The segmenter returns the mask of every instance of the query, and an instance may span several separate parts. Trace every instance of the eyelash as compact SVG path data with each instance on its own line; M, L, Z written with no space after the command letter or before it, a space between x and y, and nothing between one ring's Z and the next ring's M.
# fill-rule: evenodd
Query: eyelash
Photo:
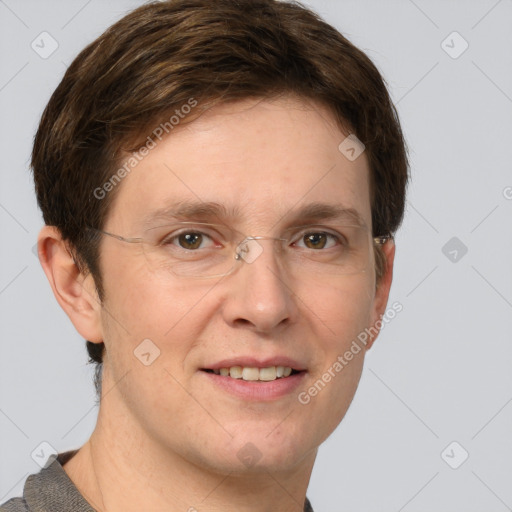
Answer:
M315 230L310 228L310 229L302 231L296 239L296 241L305 239L303 238L308 235L319 234L328 236L330 239L335 241L337 245L341 245L346 246L348 244L345 238L342 234L338 233L337 234L327 231L321 229ZM190 229L187 229L180 232L170 234L165 237L160 244L164 246L167 245L174 245L173 241L178 239L181 235L192 234L205 236L213 241L213 237L207 233L203 231ZM179 247L184 250L189 250L182 247Z
M303 240L305 236L315 234L319 234L326 235L332 239L336 242L336 245L347 245L341 234L337 235L327 231L305 231L307 232L303 232L298 240Z

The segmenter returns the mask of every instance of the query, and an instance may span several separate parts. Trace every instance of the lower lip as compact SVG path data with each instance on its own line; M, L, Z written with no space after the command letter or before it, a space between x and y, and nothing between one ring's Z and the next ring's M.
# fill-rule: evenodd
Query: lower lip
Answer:
M269 401L283 397L292 393L299 387L306 374L304 371L282 378L271 381L246 381L242 379L237 379L208 372L201 371L211 382L225 391L235 396L245 400L256 401Z

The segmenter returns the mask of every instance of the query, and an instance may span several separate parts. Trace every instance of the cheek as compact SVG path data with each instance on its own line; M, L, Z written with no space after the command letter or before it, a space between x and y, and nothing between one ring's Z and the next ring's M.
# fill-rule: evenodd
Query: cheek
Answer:
M137 405L139 400L147 404L148 398L142 399L142 395L151 391L151 397L161 385L166 389L178 386L170 375L174 375L181 380L189 355L193 353L202 332L210 320L214 307L209 290L216 285L213 281L204 286L192 286L184 280L164 279L150 272L144 264L132 259L130 266L114 265L107 269L105 283L106 299L103 314L103 323L106 328L104 339L113 380L117 383L129 370L134 389L125 393L125 399L134 392L130 401Z
M188 354L193 347L201 328L201 318L194 308L201 298L196 292L187 292L186 285L180 284L169 286L168 282L159 281L143 267L128 270L113 269L105 286L107 296L103 313L103 323L106 328L105 343L108 355L105 361L105 377L109 376L109 386L116 385L123 402L149 433L165 417L165 424L173 425L172 418L180 418L185 414L192 416L201 412L180 385L183 380L183 367Z
M314 298L309 300L313 318L316 316L320 325L324 326L323 332L319 339L324 340L326 348L330 351L334 350L341 351L362 331L367 327L371 319L374 296L374 280L365 274L351 276L345 276L338 285L334 284L319 288Z
M307 387L301 391L300 403L310 411L310 417L319 419L319 431L327 435L337 426L344 416L355 394L361 374L364 360L365 348L358 338L370 324L373 299L374 280L363 274L358 276L347 276L339 286L328 286L322 292L322 300L311 300L312 318L316 318L318 346L317 350L318 358Z
M205 291L198 287L191 287L186 281L166 278L150 271L143 254L134 254L130 256L120 254L115 257L111 254L103 272L106 294L105 306L110 310L109 318L115 329L121 336L141 339L153 337L160 340L164 339L186 317L189 324L195 316L191 314L195 305L201 298L201 289L204 296Z

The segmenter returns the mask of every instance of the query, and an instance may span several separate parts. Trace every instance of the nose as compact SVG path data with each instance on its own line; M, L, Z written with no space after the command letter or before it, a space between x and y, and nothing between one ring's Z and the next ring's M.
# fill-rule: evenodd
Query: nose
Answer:
M263 241L261 237L246 240L246 244L241 246L235 270L228 278L229 293L223 309L224 318L232 327L247 325L256 332L268 334L275 330L293 322L297 315L297 306L295 300L295 295L285 269L279 264L275 250L275 240L269 239Z

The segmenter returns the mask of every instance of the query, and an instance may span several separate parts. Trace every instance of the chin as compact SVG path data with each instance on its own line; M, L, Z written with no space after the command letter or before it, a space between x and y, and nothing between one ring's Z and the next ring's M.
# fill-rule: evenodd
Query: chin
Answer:
M215 461L209 461L204 465L216 473L233 476L256 475L268 476L268 474L285 474L297 470L304 464L309 466L313 464L317 449L315 448L306 453L303 449L291 452L287 452L282 450L275 452L267 450L261 451L249 442L240 449L232 451L222 460L217 457Z
M260 423L259 426L251 425L240 426L233 438L225 447L226 456L225 461L230 466L229 471L238 474L249 474L283 472L291 471L307 461L310 456L315 456L318 445L311 437L311 431L296 425L289 431L284 428L276 428L275 423L269 425Z

